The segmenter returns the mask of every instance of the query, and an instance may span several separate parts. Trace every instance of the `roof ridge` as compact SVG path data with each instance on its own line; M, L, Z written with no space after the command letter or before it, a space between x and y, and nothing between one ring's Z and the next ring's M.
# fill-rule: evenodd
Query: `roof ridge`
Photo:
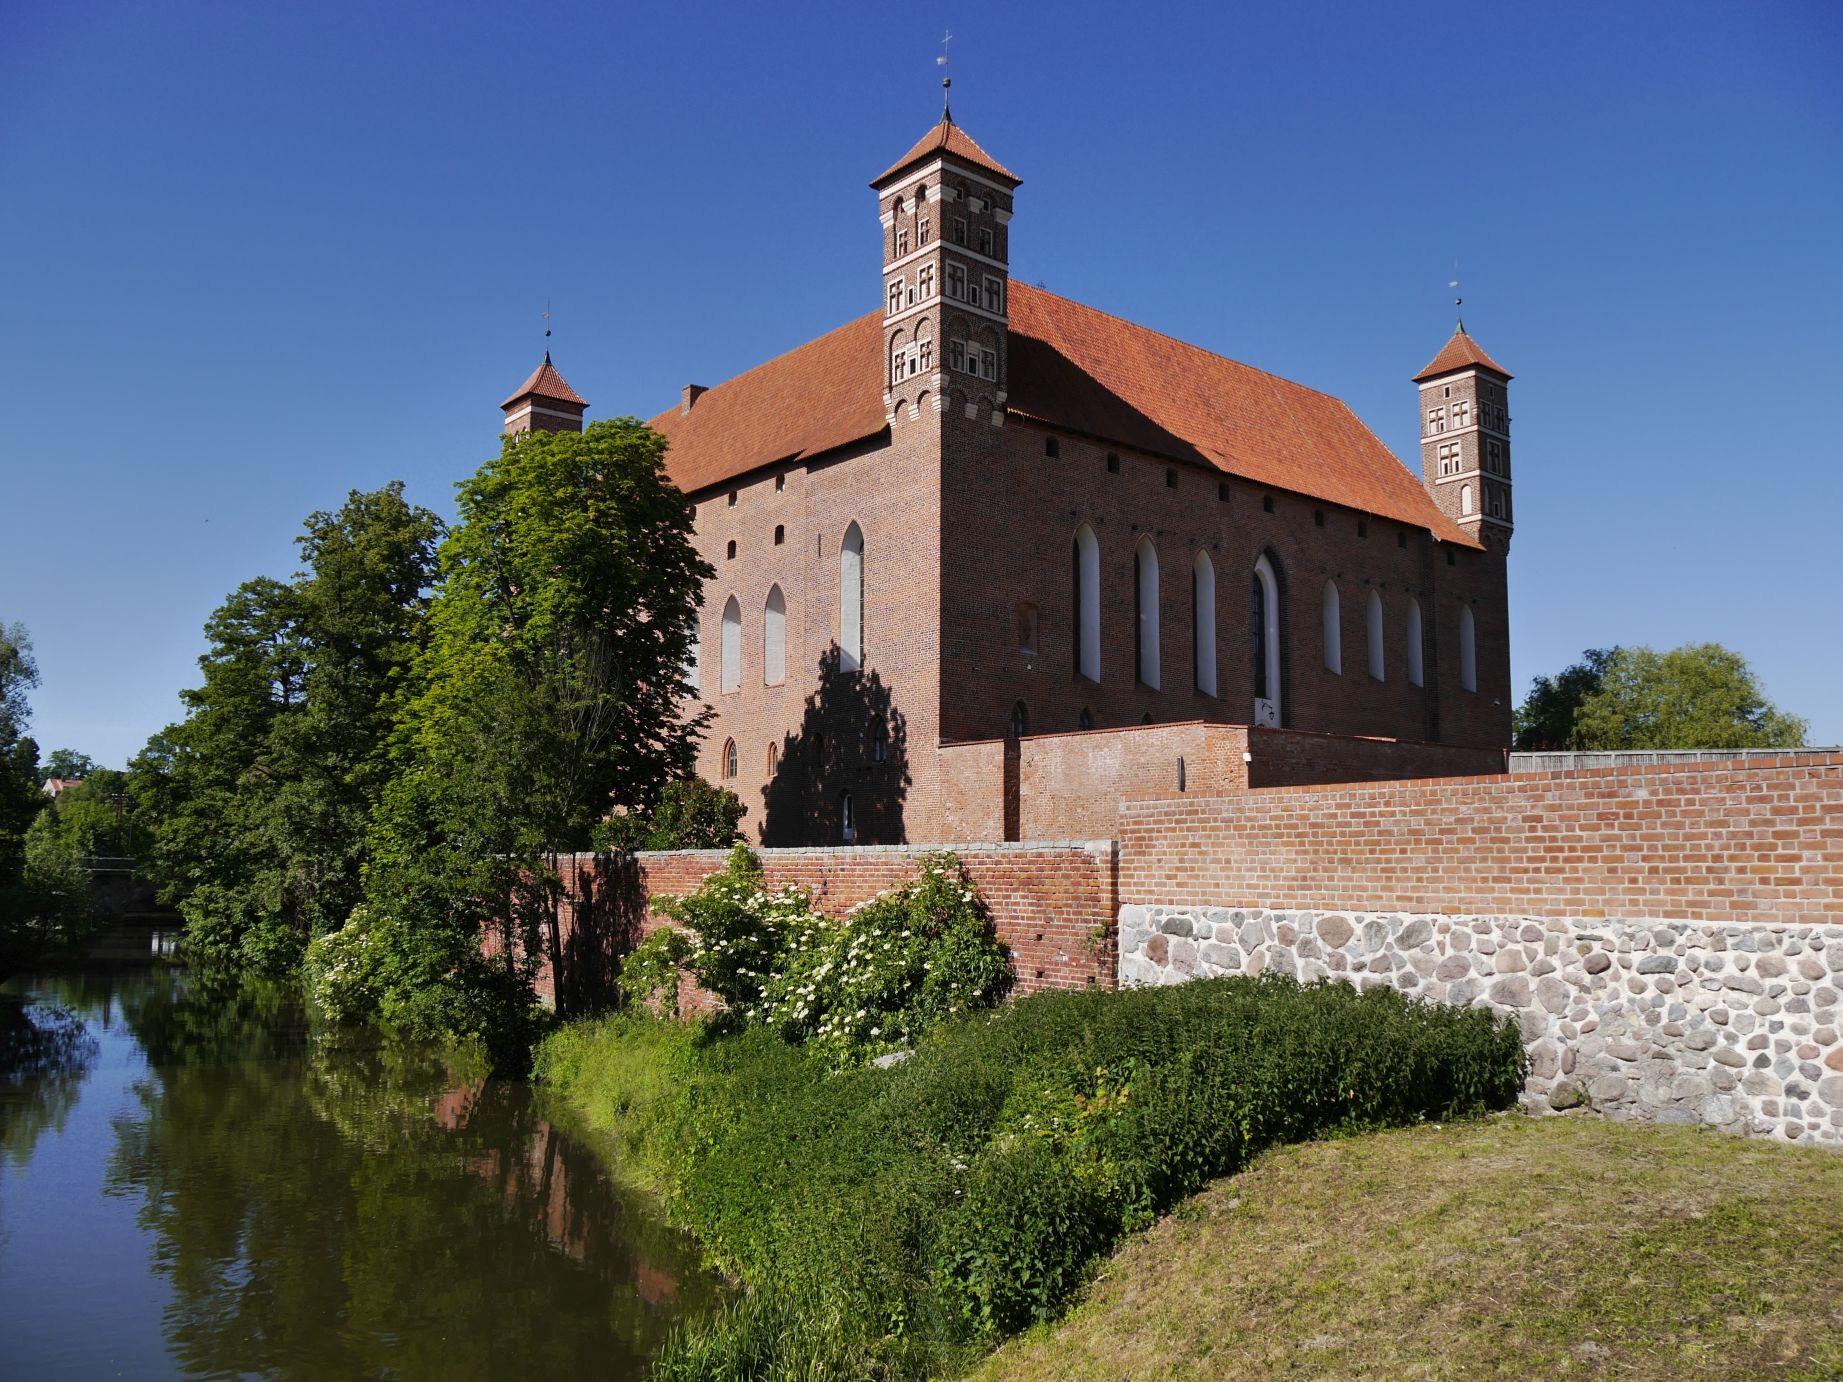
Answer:
M833 328L790 347L743 371L707 388L701 397L710 397L720 390L769 368L790 356L863 324L869 318L882 318L881 309L873 309L869 312L853 317Z

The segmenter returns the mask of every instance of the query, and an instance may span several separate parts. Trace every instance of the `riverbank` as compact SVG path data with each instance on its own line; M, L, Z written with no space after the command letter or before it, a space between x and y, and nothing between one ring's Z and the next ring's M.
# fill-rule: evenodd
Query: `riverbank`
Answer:
M769 1029L721 1035L705 1027L628 1016L561 1029L539 1049L537 1074L609 1136L624 1173L661 1192L678 1224L696 1233L710 1257L749 1289L736 1305L677 1334L659 1358L657 1377L953 1376L1019 1329L1058 1318L1105 1253L1216 1176L1240 1169L1267 1146L1508 1106L1523 1075L1516 1029L1481 1011L1429 1008L1390 992L1267 979L1210 981L1164 989L1038 995L933 1029L901 1064L836 1072Z
M1535 1119L1513 1114L1466 1126L1426 1127L1272 1150L1243 1174L1214 1184L1113 1256L1080 1306L1063 1321L1008 1344L974 1374L987 1382L1072 1382L1126 1378L1213 1379L1319 1376L1415 1379L1460 1377L1833 1378L1843 1375L1843 1162L1834 1152L1771 1145L1689 1129L1614 1124L1591 1115Z

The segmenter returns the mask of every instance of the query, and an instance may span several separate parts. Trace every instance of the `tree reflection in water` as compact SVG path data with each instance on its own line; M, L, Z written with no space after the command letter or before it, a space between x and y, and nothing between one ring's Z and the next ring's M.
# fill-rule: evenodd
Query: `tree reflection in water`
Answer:
M139 1198L139 1221L156 1239L156 1267L173 1285L166 1330L169 1349L186 1372L287 1376L487 1377L584 1373L637 1377L673 1322L713 1302L714 1284L697 1268L695 1246L608 1178L592 1150L545 1118L525 1085L487 1080L433 1051L306 1041L283 996L215 996L205 1012L199 998L156 986L124 1008L155 1069L139 1088L139 1115L118 1121L109 1192Z
M62 1005L33 1002L8 994L0 994L0 1158L18 1168L28 1161L40 1136L47 1129L62 1129L99 1047L79 1015Z

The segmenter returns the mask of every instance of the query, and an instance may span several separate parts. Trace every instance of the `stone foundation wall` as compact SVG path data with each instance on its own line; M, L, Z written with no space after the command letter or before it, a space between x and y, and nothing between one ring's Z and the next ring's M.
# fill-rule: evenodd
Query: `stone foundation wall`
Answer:
M1277 969L1302 979L1347 979L1361 988L1385 984L1429 1000L1488 1007L1518 1018L1531 1064L1524 1102L1538 1111L1588 1104L1617 1120L1709 1125L1726 1131L1843 1146L1843 924L1728 925L1675 921L1146 905L1124 905L1118 914L1119 982L1123 987Z

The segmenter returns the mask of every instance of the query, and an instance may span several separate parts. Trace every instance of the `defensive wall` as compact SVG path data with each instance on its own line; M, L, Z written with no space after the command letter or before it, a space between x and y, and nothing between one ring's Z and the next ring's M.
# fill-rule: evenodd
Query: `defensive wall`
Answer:
M1308 979L1330 976L1510 1013L1519 1019L1532 1064L1526 1099L1539 1109L1587 1102L1616 1118L1688 1123L1839 1146L1843 1133L1843 752L1812 752L1736 761L1676 762L1427 781L1272 789L1211 798L1124 803L1120 812L1119 982L1133 985L1277 969Z

